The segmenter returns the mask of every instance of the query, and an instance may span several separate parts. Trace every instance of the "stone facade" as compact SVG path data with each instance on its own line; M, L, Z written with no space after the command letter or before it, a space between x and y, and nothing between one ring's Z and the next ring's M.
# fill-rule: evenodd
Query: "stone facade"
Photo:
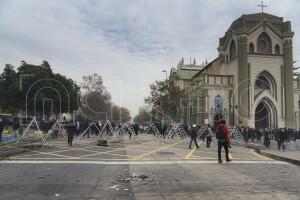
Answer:
M219 38L218 57L198 72L189 80L189 84L193 82L192 103L192 118L191 122L201 125L214 122L217 113L227 120L231 126L232 125L255 127L261 126L267 128L279 128L283 127L294 128L299 128L299 117L300 84L299 77L295 78L293 72L293 33L291 29L291 22L282 20L283 18L265 13L259 13L257 14L243 15L232 23L224 37Z

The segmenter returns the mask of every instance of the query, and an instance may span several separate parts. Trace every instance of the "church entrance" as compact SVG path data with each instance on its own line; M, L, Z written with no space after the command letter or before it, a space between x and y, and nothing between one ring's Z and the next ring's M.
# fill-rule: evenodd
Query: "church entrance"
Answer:
M266 98L264 98L258 105L256 108L255 113L255 127L258 128L276 128L277 126L277 115L276 110L273 104Z

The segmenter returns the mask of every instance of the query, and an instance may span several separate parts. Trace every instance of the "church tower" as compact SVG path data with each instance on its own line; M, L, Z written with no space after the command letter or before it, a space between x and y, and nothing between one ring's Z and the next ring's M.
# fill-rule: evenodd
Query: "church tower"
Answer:
M258 14L243 15L232 23L225 36L219 39L219 45L218 49L221 62L219 74L234 75L234 86L230 100L230 107L235 109L235 125L252 127L277 128L285 127L294 128L295 124L294 91L293 66L293 33L291 29L291 23L288 21L284 21L282 17L278 17L267 13L256 13Z

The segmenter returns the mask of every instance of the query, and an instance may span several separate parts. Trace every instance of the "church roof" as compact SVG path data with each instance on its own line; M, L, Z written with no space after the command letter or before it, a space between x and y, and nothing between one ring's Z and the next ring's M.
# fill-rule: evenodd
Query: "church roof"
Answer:
M280 37L289 36L293 37L293 33L291 29L291 25L290 21L288 21L284 22L283 17L279 17L271 14L265 13L254 13L256 14L251 14L243 15L234 21L229 28L225 34L225 36L219 39L219 48L226 46L227 43L230 37L230 35L234 34L238 35L244 33L249 34L254 31L262 25L262 24L269 27L271 29Z
M218 57L216 58L206 65L206 66L196 73L194 75L192 78L194 78L201 74L206 70L211 67L217 62L219 61L220 57Z
M182 69L177 69L176 72L176 79L185 80L189 80L196 74L200 71L199 67L198 69L188 69L180 68Z

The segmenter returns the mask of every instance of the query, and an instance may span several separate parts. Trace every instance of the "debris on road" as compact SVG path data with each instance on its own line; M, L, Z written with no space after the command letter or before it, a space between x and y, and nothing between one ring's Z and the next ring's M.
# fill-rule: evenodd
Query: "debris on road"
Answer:
M115 189L120 186L118 185L114 185L109 188L114 189Z
M140 175L136 175L138 174L134 173L130 176L125 178L121 178L120 177L119 182L126 183L128 183L132 181L136 181L143 182L145 184L149 183L150 184L154 184L154 182L158 183L158 180L156 178L147 176L147 175L142 174Z

